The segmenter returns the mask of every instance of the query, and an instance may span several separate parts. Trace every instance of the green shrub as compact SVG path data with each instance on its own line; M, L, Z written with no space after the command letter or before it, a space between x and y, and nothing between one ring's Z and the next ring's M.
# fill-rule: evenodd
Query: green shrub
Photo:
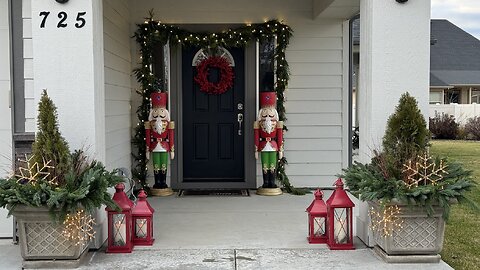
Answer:
M465 131L467 135L467 137L476 140L480 140L480 116L476 116L472 118L470 118L468 119L466 124L465 127Z
M74 213L81 207L87 212L91 212L102 205L106 205L114 209L118 208L107 190L123 180L116 175L116 171L108 172L102 164L94 160L90 162L81 150L70 153L67 143L58 130L56 108L52 101L44 90L39 106L38 130L33 149L33 156L27 158L24 165L20 169L20 174L12 176L6 179L0 179L0 207L6 207L11 214L17 205L25 205L35 207L48 207L54 221L62 222L68 213Z
M416 156L423 153L428 144L428 141L430 134L426 126L426 122L424 117L421 113L416 100L407 92L401 96L398 104L394 113L389 117L384 137L382 143L384 154L389 164L389 169L392 175L399 177L398 168L401 168L403 164L413 156Z
M435 117L429 119L429 127L433 138L438 139L457 139L459 131L459 124L455 122L454 116L442 113L442 114L435 113Z
M460 201L465 199L464 192L470 189L473 185L470 171L465 170L461 165L438 157L434 158L428 155L428 141L429 133L424 119L418 108L416 100L407 93L401 97L394 114L389 118L385 135L383 139L383 150L374 151L370 164L356 163L343 171L343 176L352 194L365 201L377 201L384 205L393 201L424 206L427 213L433 213L433 205L438 204L443 207L445 220L447 220L452 199Z

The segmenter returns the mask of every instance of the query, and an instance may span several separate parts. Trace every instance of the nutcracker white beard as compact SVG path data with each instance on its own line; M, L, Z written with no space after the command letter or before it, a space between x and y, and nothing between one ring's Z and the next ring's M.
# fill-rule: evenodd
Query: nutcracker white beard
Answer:
M164 121L160 120L162 119L157 119L155 122L154 128L158 134L159 132L160 134L164 132L166 128L166 124L163 124Z
M269 133L273 132L276 126L276 121L273 121L269 116L262 121L262 128L265 132Z
M162 122L166 121L166 122L170 121L169 111L164 108L154 108L150 110L149 119L149 121L154 121L154 123L155 123L153 127L155 131L159 133L163 133L166 129L167 125Z

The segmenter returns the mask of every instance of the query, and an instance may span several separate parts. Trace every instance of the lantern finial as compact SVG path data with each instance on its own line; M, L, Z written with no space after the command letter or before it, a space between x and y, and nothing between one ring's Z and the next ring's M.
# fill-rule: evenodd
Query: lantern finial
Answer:
M323 191L322 191L319 189L317 189L314 193L315 199L319 200L323 199Z
M341 178L338 178L335 183L334 183L337 189L341 188L342 190L344 186L344 184Z
M115 187L117 193L119 192L123 192L125 188L125 185L122 183L118 183Z
M147 197L147 195L143 189L141 189L138 196L138 199L142 201L145 201Z

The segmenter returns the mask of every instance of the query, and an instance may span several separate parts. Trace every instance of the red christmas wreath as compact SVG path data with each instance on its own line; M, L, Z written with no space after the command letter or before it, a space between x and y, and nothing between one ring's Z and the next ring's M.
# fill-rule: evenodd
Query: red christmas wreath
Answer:
M201 91L210 94L215 94L219 95L224 93L233 86L233 81L234 75L233 70L226 58L219 56L211 56L200 62L197 66L197 74L194 79L199 85ZM220 69L220 80L216 83L210 82L208 79L209 69L213 67Z

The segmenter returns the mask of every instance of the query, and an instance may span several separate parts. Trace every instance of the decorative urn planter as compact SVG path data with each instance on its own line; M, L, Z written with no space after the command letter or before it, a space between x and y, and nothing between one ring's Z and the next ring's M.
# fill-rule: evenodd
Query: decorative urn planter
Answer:
M445 226L445 222L442 216L444 210L440 207L434 207L434 212L428 217L425 207L412 205L400 204L395 204L399 212L396 215L397 222L387 222L382 225L382 228L372 229L374 241L376 245L375 248L377 252L385 261L393 263L428 263L439 262L441 258L439 254L443 246ZM378 213L378 219L385 219L385 213L381 206L375 202L369 201L368 203L371 210Z
M62 223L54 223L51 218L48 208L44 207L32 207L21 205L17 205L13 213L18 223L19 239L21 254L24 260L77 260L87 249L89 242L83 242L79 244L66 238L62 233L64 227Z

